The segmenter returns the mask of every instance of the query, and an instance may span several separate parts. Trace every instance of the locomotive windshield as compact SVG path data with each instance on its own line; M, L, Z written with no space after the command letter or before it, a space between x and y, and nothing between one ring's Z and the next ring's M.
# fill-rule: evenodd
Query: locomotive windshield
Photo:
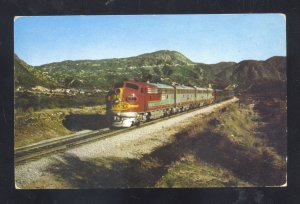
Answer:
M138 90L139 87L137 87L139 86L134 84L128 83L127 82L126 87Z
M125 83L121 82L116 84L115 83L114 88L121 88L125 85L123 84Z

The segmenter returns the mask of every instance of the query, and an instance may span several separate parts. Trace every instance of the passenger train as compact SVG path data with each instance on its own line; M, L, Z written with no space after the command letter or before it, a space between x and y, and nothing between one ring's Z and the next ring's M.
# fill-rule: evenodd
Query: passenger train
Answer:
M111 127L128 127L139 124L142 122L149 120L163 117L206 105L225 100L233 96L233 91L229 90L219 90L208 88L192 87L178 84L168 85L157 83L150 83L130 81L123 81L114 85L112 89L108 93L106 99L106 109L107 119Z

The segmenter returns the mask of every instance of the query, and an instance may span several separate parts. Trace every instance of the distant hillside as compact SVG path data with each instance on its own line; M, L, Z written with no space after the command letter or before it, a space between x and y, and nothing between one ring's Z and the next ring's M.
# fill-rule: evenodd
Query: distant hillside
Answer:
M38 85L50 88L53 88L58 86L58 82L56 80L49 76L47 72L44 72L33 67L29 65L22 60L16 55L14 55L14 61L15 75L14 79L15 83L15 87L21 86L27 88L33 87Z
M198 66L201 66L203 70L202 71L203 75L201 81L203 81L203 84L213 84L220 88L227 86L227 85L232 83L232 81L230 79L231 76L234 68L235 62L219 62L221 63L207 65L203 64L199 64Z
M242 91L255 92L264 92L273 90L277 89L281 91L286 91L286 80L287 82L286 73L286 57L273 57L264 61L246 60L241 62L234 66L234 69L231 77L231 81L239 85L238 90Z
M176 80L183 83L189 81L190 76L195 73L191 73L188 68L195 66L196 63L194 63L183 55L175 51L168 51L165 50L152 53L143 54L135 57L115 59L66 61L46 64L35 68L48 72L53 77L66 86L75 87L84 87L91 88L95 87L100 88L109 88L114 83L125 79L142 81L146 81L171 83L172 80ZM69 83L74 81L77 83ZM179 71L179 73L175 72Z
M215 64L211 64L195 63L180 53L176 51L161 50L156 52L143 54L135 57L97 60L83 60L56 62L34 67L26 66L32 75L34 69L36 71L34 81L35 84L45 82L40 76L42 77L41 73L53 80L48 80L48 84L58 84L66 88L95 88L106 89L110 88L113 83L124 80L149 81L170 84L174 81L185 84L202 86L207 88L208 84L213 84L220 89L230 84L237 84L237 91L248 91L252 92L261 91L266 91L270 89L275 89L285 90L286 84L286 57L273 57L265 61L246 60L238 63L232 62L222 62ZM21 84L24 77L28 82L30 77L23 73L22 77L18 76L17 79ZM20 63L18 59L16 64Z
M160 50L162 51L155 51L157 52L143 54L136 57L132 57L128 59L130 59L136 60L134 59L140 59L142 60L144 65L147 65L145 62L148 62L148 65L155 65L159 65L163 63L166 64L177 64L181 65L192 64L196 64L182 54L176 51Z

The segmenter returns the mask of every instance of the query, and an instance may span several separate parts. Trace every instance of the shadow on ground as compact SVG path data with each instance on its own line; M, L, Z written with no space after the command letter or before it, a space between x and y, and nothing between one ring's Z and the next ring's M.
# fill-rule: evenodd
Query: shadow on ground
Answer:
M118 188L135 187L137 188L142 187L153 186L157 179L154 172L151 172L155 169L144 169L140 162L134 159L125 159L113 157L105 158L98 158L91 160L82 160L75 155L66 154L63 158L63 162L58 160L47 170L49 171L57 176L59 180L67 183L72 188Z
M72 188L128 188L154 187L159 180L167 171L169 167L173 162L177 161L187 153L195 155L197 159L208 163L212 165L218 165L231 171L235 176L256 186L263 186L282 185L285 181L285 167L274 166L270 155L247 151L245 147L235 144L222 135L216 134L207 129L202 134L195 136L190 136L187 131L176 135L174 142L170 144L157 149L150 154L146 155L140 159L131 159L111 157L107 158L95 158L88 160L82 160L75 155L70 154L66 154L62 157L64 161L58 160L47 170L65 182ZM226 186L234 185L230 182L228 183L221 183Z
M65 127L70 130L72 131L91 130L97 130L103 128L108 127L107 121L105 115L95 114L69 114L71 115L67 115L62 122L64 126Z
M243 180L247 181L255 186L266 186L281 185L285 183L285 175L286 171L285 166L277 166L273 165L272 161L273 161L272 155L268 154L267 152L263 154L258 154L257 152L248 150L243 146L234 143L226 138L225 136L208 131L203 134L207 135L193 142L199 147L194 149L195 153L199 159L208 163L212 165L218 165L223 167L229 170L234 173L234 175Z

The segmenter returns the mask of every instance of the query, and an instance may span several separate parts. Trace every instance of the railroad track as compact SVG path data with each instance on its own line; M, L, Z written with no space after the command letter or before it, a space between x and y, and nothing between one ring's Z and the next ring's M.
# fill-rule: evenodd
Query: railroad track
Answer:
M103 139L122 133L132 130L135 127L131 127L127 129L111 130L108 128L98 130L87 133L72 135L66 137L40 143L18 148L15 149L14 162L18 164L30 160L39 158L48 154L66 150L71 148L77 146L98 140Z
M166 117L150 121L137 126L130 127L125 129L114 129L112 130L108 128L93 131L86 133L70 135L68 136L50 140L48 141L44 141L27 146L18 148L15 149L14 160L15 164L23 163L27 161L36 159L52 153L64 151L71 148L84 144L111 137L119 134L128 132L134 129L136 129L151 125L162 121L170 118L177 117L181 115L201 109L208 106L202 106L201 108L193 109L180 113Z

